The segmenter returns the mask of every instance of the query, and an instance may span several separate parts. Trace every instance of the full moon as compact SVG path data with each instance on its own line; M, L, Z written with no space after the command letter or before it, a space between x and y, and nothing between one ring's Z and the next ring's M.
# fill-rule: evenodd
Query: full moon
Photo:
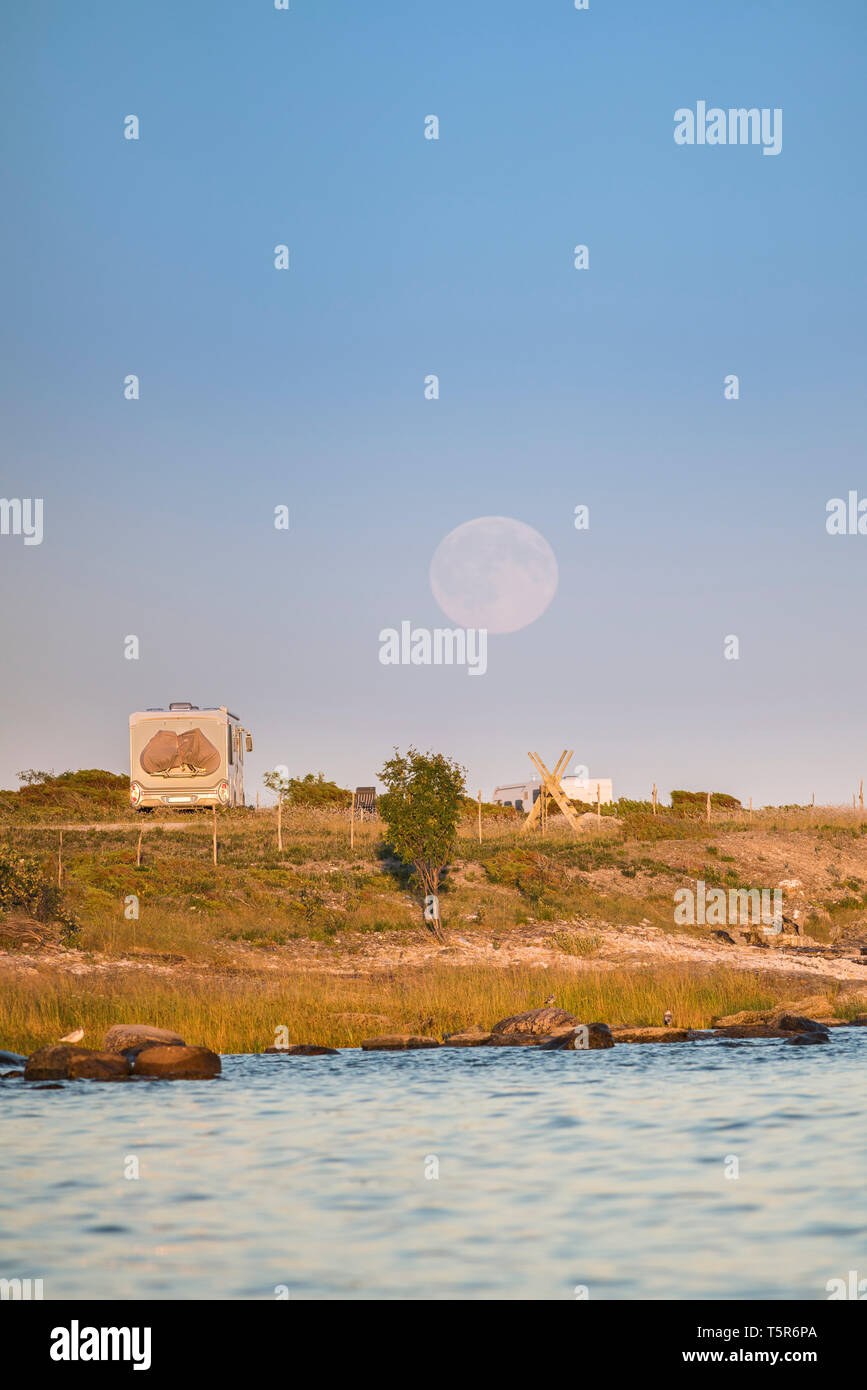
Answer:
M547 608L555 595L558 582L558 566L551 547L541 534L526 524L506 517L491 516L478 518L462 524L445 536L434 553L430 568L430 582L434 597L444 612L454 623L466 628L486 628L488 632L502 634L516 631L535 621Z

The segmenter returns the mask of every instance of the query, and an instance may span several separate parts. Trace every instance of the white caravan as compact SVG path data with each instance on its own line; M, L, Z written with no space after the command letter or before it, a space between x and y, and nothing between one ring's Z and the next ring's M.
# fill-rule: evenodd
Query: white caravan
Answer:
M245 805L243 779L244 753L252 751L252 737L240 724L238 717L223 706L203 709L185 702L169 704L168 709L150 709L130 715L130 804L137 810L149 810L156 806L203 807L218 805L236 807Z
M613 798L613 785L611 779L579 778L575 776L565 775L560 778L560 783L566 796L571 800L584 802L595 807L597 803L597 794L602 805L612 804ZM541 782L538 779L526 782L499 786L493 792L493 800L496 804L513 806L520 811L528 812L541 794ZM557 805L552 799L548 801L553 813Z

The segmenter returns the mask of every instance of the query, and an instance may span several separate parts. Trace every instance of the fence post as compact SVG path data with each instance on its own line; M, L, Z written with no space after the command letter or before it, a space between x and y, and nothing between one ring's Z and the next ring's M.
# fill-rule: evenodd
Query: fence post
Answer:
M143 828L140 830L137 845L136 862L136 866L140 868L141 862L141 853L143 832Z
M354 822L356 798L356 792L352 791L351 807L350 830L350 845L351 849L354 849Z
M282 835L282 793L278 791L278 806L277 829L278 851L282 853L283 848Z
M218 861L217 838L217 826L216 805L212 807L213 813L213 860L215 867Z
M58 866L57 886L59 890L62 886L62 861L63 839L63 832L61 828L59 835Z

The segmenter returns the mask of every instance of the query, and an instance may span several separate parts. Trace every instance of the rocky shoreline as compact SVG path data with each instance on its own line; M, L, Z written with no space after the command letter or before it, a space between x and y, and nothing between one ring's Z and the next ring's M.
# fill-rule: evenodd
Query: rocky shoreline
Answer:
M489 1030L476 1025L438 1038L412 1033L380 1034L360 1041L361 1052L403 1051L448 1047L521 1047L539 1050L604 1050L620 1045L668 1044L702 1040L778 1039L795 1046L828 1044L835 1028L867 1026L867 1011L849 1020L826 1016L812 1017L803 1009L820 1001L809 999L763 1011L748 1011L716 1019L708 1030L674 1026L611 1026L599 1021L585 1023L564 1009L549 1005L500 1020ZM203 1046L189 1045L175 1032L150 1025L118 1024L108 1028L99 1051L68 1041L39 1048L29 1056L0 1051L0 1080L19 1079L55 1090L65 1081L201 1080L218 1078L222 1070L220 1055ZM316 1044L300 1043L267 1047L260 1055L291 1057L339 1056L343 1050Z

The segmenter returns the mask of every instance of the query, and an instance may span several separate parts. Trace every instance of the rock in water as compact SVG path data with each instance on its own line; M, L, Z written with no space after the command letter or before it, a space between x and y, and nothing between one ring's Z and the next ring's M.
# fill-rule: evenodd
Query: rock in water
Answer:
M25 1056L20 1054L0 1050L0 1066L19 1066L24 1064L27 1060Z
M544 1007L506 1018L495 1024L492 1030L490 1041L492 1045L533 1045L558 1033L563 1034L569 1029L580 1025L582 1021L564 1009L553 1007Z
M91 1050L71 1044L57 1044L36 1050L27 1060L24 1071L25 1079L29 1081L53 1081L67 1079L70 1074L69 1068L73 1058L83 1058L92 1055Z
M284 1047L270 1046L263 1051L267 1054L280 1054L290 1056L306 1056L339 1055L339 1050L331 1047L308 1044L295 1044Z
M442 1046L461 1047L483 1046L491 1042L491 1033L477 1025L468 1029L454 1033L445 1035Z
M99 1052L95 1051L87 1055L71 1058L68 1067L68 1078L73 1079L85 1079L97 1081L109 1081L126 1080L130 1074L130 1061L125 1055L109 1052Z
M149 1025L120 1024L109 1027L103 1039L103 1050L107 1052L124 1053L134 1056L147 1047L158 1046L185 1046L185 1040L173 1031Z
M695 1035L692 1030L666 1027L646 1026L631 1027L626 1026L614 1028L612 1032L615 1043L641 1044L646 1043L667 1043L691 1040Z
M785 1039L792 1035L783 1030L768 1024L756 1022L716 1027L712 1030L712 1036L733 1039L770 1038Z
M221 1061L218 1055L204 1047L180 1045L149 1046L138 1053L133 1064L133 1075L138 1076L168 1079L210 1079L221 1074Z
M787 1045L807 1045L828 1043L830 1039L828 1032L808 1032L787 1037Z
M557 1034L540 1045L541 1050L599 1050L613 1047L616 1043L609 1027L603 1023L596 1022L586 1025L579 1025L561 1034Z
M390 1034L363 1040L360 1045L362 1050L368 1051L381 1050L407 1050L439 1047L441 1043L436 1039L420 1035L402 1034Z
M781 1030L799 1033L820 1033L828 1035L828 1028L823 1024L804 1016L788 1014L781 1014L776 1019L777 1025Z

